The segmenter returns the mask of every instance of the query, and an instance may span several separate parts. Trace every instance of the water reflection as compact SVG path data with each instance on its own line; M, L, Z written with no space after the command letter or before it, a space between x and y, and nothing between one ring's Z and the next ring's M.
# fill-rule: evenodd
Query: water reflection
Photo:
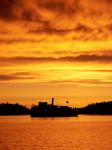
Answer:
M40 118L42 117L38 118L40 117L34 118L30 117L30 115L26 115L24 116L0 116L0 123L9 123L13 122L18 123L26 122L24 123L29 122L29 123L31 122L46 121L44 122L49 121L58 122L62 121L60 122L96 122L100 121L98 122L104 121L111 122L112 120L112 116L100 115L80 115L77 117L44 117Z
M112 117L110 116L90 116L82 115L78 117L62 118L32 118L29 116L6 116L0 117L0 150L22 150L20 149L29 150L83 150L108 150L112 149L111 138L112 140Z

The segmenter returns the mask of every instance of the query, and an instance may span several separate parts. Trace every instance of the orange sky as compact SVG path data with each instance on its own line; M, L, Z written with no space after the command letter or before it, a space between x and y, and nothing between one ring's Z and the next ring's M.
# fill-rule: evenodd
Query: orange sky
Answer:
M20 103L33 103L33 100L28 99L35 99L38 97L51 97L49 96L61 97L66 96L71 99L71 104L81 105L96 101L108 100L112 100L111 88L112 90L112 18L112 0L40 0L1 0L0 3L0 94L1 102L6 100L12 103L14 98L15 100L21 99ZM63 103L61 99L59 103Z

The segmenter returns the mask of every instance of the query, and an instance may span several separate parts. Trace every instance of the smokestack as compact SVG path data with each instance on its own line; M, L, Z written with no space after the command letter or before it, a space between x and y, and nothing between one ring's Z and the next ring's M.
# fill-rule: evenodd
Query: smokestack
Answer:
M54 98L52 98L52 107L54 104Z

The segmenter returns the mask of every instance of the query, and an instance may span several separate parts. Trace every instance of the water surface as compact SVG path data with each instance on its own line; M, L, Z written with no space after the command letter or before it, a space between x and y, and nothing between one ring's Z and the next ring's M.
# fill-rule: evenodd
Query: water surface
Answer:
M80 115L79 117L61 118L32 118L29 116L1 116L0 119L0 150L111 150L112 148L112 116L98 116Z

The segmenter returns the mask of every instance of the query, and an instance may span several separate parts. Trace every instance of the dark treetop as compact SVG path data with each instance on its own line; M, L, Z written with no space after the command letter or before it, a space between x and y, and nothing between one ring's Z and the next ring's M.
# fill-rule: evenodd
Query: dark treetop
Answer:
M110 102L103 102L99 103L91 104L87 106L82 108L78 108L78 112L81 114L102 114L100 115L106 114L104 115L108 114L106 115L112 115L112 101L108 101Z
M0 115L25 115L30 113L30 110L28 108L17 103L15 104L3 103L1 104L0 105Z

